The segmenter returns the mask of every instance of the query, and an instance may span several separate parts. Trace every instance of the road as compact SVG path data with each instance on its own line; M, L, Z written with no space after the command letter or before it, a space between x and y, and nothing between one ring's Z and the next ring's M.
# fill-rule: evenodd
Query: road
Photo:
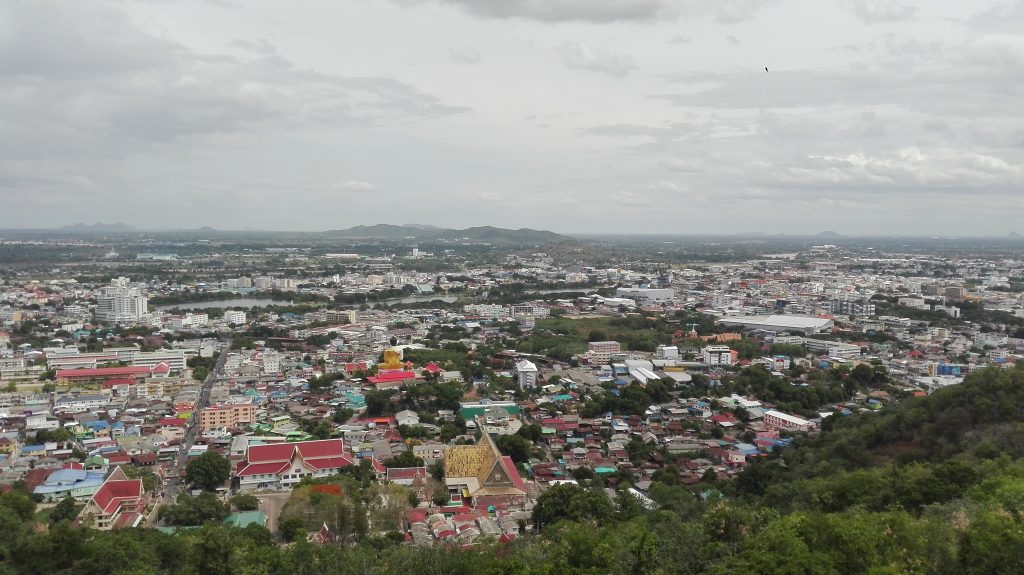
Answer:
M171 470L172 476L168 480L164 489L164 494L160 504L169 505L173 503L183 487L182 481L177 477L182 473L187 462L188 454L199 435L199 412L208 404L214 383L220 378L228 354L234 340L228 340L221 351L217 361L201 385L194 409L182 440L180 448ZM156 511L155 508L150 518L155 517Z
M257 496L260 501L259 509L268 515L268 519L267 528L273 533L277 533L279 515L284 505L288 499L291 493L285 492L283 493L277 493L261 494Z

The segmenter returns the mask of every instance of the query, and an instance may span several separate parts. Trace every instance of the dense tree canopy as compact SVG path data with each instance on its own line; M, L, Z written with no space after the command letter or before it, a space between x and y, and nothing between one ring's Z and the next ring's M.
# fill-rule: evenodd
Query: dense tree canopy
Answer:
M230 462L224 457L212 451L207 451L199 456L189 461L186 467L186 473L189 484L203 490L212 491L224 484L230 476L231 470Z

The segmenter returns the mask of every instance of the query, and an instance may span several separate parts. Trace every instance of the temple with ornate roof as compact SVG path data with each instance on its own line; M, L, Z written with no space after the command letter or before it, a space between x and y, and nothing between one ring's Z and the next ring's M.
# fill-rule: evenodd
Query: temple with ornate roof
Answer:
M493 505L521 505L526 501L526 487L510 457L502 455L489 435L485 433L478 444L453 446L445 449L444 466L445 483L452 501L479 507Z

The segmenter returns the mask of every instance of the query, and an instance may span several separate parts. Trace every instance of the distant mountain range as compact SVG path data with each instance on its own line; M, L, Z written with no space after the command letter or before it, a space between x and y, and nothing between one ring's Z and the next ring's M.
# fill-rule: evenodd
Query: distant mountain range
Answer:
M567 241L573 239L553 232L526 228L514 229L499 228L488 226L473 227L465 229L450 229L431 226L407 224L403 225L379 224L370 226L362 225L346 229L324 232L320 235L342 238L393 239L401 239L405 238L419 240L450 241L458 241L462 240L498 244L534 244Z
M138 231L135 227L122 223L117 223L109 224L97 222L93 224L78 223L71 225L64 225L56 231L75 233L125 233Z

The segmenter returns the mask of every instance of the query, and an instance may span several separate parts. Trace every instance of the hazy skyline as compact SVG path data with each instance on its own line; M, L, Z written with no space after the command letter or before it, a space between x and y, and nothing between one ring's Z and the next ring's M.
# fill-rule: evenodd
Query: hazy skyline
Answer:
M0 7L0 227L55 227L76 222L124 222L140 228L323 230L378 223L418 223L457 228L481 225L546 229L564 233L813 233L828 229L844 234L1001 235L1024 228L1024 34L1024 2L982 2L867 0L338 0L285 3L268 0L43 2L12 0Z

